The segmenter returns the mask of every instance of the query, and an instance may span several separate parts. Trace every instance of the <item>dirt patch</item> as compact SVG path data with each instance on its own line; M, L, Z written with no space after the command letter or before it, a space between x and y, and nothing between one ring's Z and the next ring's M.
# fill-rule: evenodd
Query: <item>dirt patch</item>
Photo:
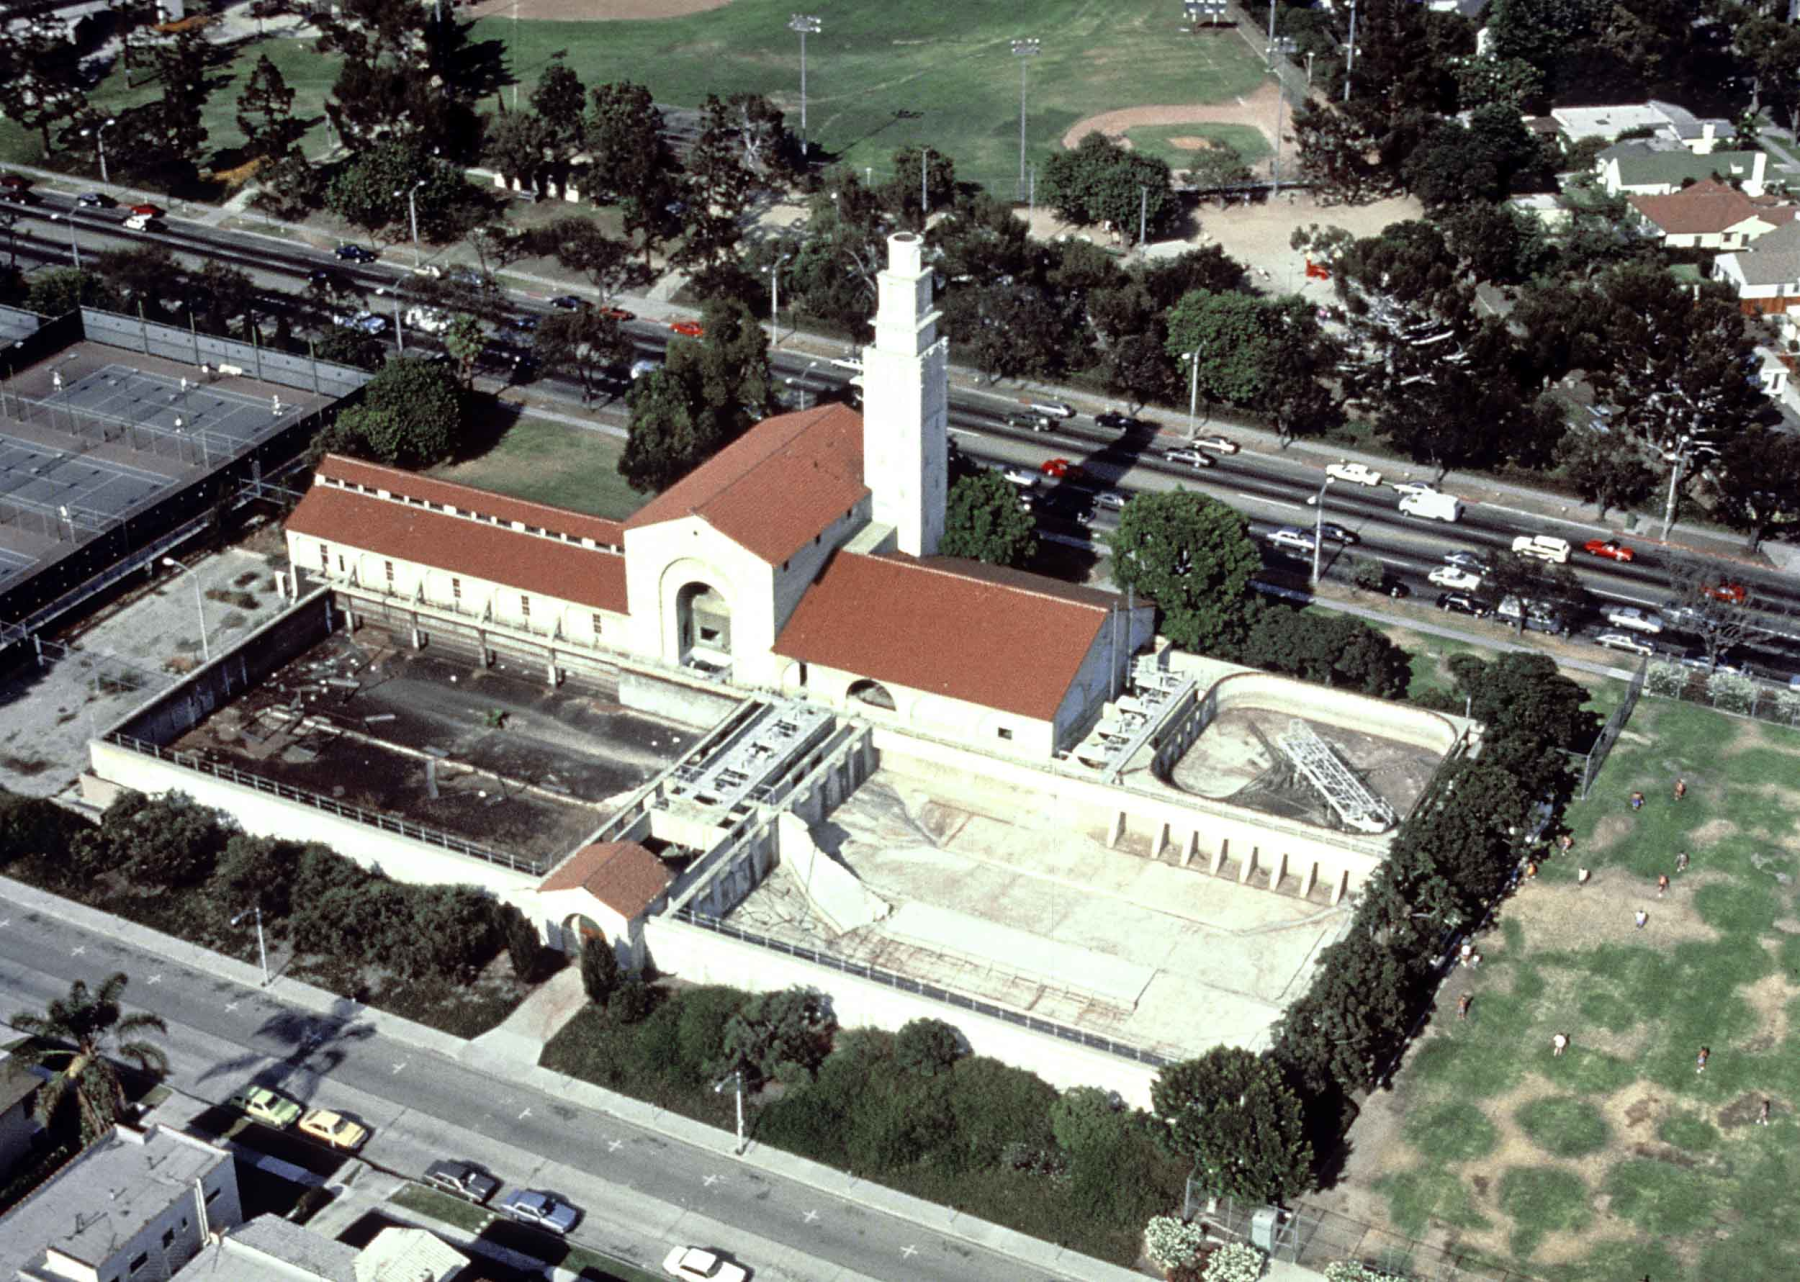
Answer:
M1171 137L1168 141L1171 146L1187 150L1199 150L1210 149L1215 145L1213 141L1204 137L1192 135L1180 135Z
M1791 984L1783 971L1776 969L1754 984L1743 987L1739 991L1759 1021L1757 1032L1735 1049L1749 1053L1763 1053L1785 1042L1789 1030L1788 1007L1800 989Z
M475 17L517 17L521 20L588 21L593 22L668 19L721 8L730 0L483 0L468 7L468 13Z
M1276 119L1278 112L1279 90L1272 79L1250 95L1240 96L1232 103L1138 106L1106 112L1080 120L1066 131L1063 140L1065 148L1074 149L1087 134L1097 131L1111 138L1120 139L1133 127L1214 123L1248 125L1259 130L1272 147L1276 146ZM1174 140L1177 145L1193 146L1204 145L1200 140Z
M1528 937L1541 940L1557 939L1588 944L1604 939L1618 941L1635 935L1658 946L1691 940L1713 941L1718 934L1691 909L1693 892L1710 881L1730 879L1691 872L1682 875L1669 900L1657 901L1655 882L1618 869L1595 870L1588 885L1529 883L1508 904L1508 912L1525 926ZM1640 908L1648 913L1647 925L1639 932L1633 915Z
M1699 851L1737 834L1739 830L1736 824L1730 820L1721 818L1706 821L1693 830L1691 839L1693 847Z
M1622 815L1606 816L1598 823L1588 844L1593 851L1603 851L1614 845L1630 831L1633 825L1630 817Z
M1764 1096L1752 1094L1742 1096L1717 1112L1714 1123L1722 1130L1728 1131L1759 1122ZM1792 1111L1789 1106L1779 1100L1771 1099L1771 1119L1777 1119Z

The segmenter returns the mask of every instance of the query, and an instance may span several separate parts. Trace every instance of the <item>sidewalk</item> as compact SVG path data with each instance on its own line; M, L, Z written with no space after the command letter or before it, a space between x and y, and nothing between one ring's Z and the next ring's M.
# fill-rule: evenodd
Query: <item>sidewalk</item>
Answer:
M682 1143L992 1251L1054 1275L1092 1282L1142 1282L1143 1274L1074 1253L1057 1246L757 1143L739 1158L734 1136L687 1118L537 1066L535 1050L510 1037L496 1044L469 1042L279 975L266 991L295 1006L341 1019L348 1013L392 1040L450 1058L505 1082L523 1082L569 1101L660 1133ZM45 914L251 989L262 989L260 968L0 876L0 897L23 910Z

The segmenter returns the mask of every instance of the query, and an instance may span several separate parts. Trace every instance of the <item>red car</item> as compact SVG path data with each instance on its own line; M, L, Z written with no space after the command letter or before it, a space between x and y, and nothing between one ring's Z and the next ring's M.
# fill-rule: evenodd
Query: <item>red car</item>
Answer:
M154 218L163 216L165 212L162 208L153 204L146 203L132 206L130 210L131 214Z
M1082 467L1065 458L1058 457L1045 460L1040 466L1040 470L1044 475L1057 479L1082 479L1086 474Z
M1729 582L1722 582L1718 584L1703 588L1703 594L1713 599L1732 604L1743 604L1747 598L1747 589L1741 584Z
M1615 539L1595 539L1584 543L1585 552L1618 562L1632 562L1635 558L1634 550Z
M623 308L611 306L606 306L598 309L600 315L613 319L619 322L627 322L636 319L636 314ZM699 326L695 326L697 331Z
M677 335L694 338L703 337L704 331L700 323L688 320L684 320L669 323L668 328Z

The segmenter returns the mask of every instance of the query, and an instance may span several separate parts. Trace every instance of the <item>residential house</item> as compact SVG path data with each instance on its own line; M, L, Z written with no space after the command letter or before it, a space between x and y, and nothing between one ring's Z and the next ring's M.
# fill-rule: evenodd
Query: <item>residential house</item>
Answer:
M1736 139L1736 130L1730 121L1717 118L1703 119L1675 104L1651 99L1646 103L1609 106L1555 108L1549 113L1570 145L1594 138L1616 143L1626 133L1640 134L1648 129L1649 139L1699 155L1712 154L1720 144Z
M1713 262L1712 276L1734 288L1745 314L1785 317L1791 308L1800 312L1800 221L1789 222L1757 239L1747 250L1719 255Z
M1511 197L1506 203L1512 210L1532 216L1549 232L1557 232L1566 227L1572 219L1572 213L1566 198L1556 193L1533 193Z
M1667 195L1632 195L1628 201L1641 219L1667 247L1737 250L1778 227L1792 222L1800 207L1777 203L1772 197L1754 198L1716 179L1709 178Z
M1768 155L1760 151L1727 151L1698 155L1683 149L1660 148L1637 141L1615 144L1599 154L1595 169L1607 195L1666 195L1715 176L1737 183L1751 197L1763 196Z
M465 1274L470 1259L427 1230L409 1227L384 1228L361 1250L271 1214L259 1217L217 1238L177 1274L172 1282L452 1282Z

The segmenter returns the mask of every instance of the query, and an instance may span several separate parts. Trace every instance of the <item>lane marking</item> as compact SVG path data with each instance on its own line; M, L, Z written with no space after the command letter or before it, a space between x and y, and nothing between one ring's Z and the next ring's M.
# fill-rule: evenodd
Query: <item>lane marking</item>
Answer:
M812 1223L820 1218L820 1213L815 1210L808 1210L803 1217L804 1222L809 1224Z
M518 1115L518 1120L524 1120L530 1116L531 1116L531 1109L528 1107Z

